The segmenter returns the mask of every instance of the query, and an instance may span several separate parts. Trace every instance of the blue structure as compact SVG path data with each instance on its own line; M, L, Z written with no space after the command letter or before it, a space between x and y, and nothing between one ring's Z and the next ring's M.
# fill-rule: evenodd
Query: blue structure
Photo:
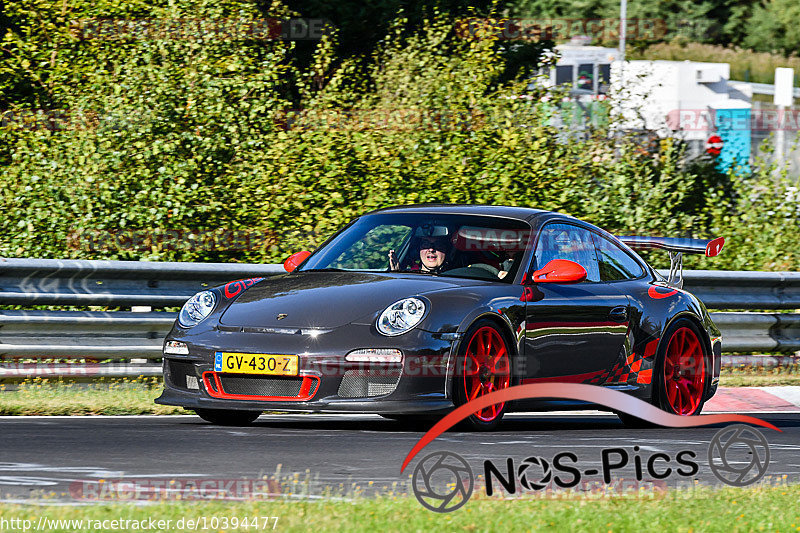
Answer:
M716 121L717 133L722 139L724 144L718 160L718 170L726 171L733 167L738 167L740 172L750 173L751 135L751 110L747 108L726 108L724 109L716 109Z

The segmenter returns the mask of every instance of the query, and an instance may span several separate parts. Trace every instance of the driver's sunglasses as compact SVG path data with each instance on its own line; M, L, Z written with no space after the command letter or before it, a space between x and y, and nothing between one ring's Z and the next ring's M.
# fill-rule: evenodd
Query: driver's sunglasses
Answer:
M420 241L419 248L420 250L424 250L433 249L440 252L446 252L446 243L440 240L434 240L424 239Z

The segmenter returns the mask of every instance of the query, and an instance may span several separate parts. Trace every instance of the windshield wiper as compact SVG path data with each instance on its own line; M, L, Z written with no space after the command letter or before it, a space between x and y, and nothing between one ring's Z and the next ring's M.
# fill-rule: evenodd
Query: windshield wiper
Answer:
M389 273L413 274L433 276L440 276L441 274L439 273L427 271L417 270L403 270L399 271L389 271Z
M352 272L349 270L337 268L316 268L314 269L304 269L300 271L302 272Z

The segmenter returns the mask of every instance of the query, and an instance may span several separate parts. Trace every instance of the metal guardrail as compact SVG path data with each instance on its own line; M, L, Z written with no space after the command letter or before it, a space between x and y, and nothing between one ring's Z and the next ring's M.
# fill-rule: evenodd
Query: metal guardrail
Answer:
M745 84L750 86L753 94L770 95L775 95L775 88L773 84L765 84L761 83L745 82L741 81L731 80L732 83L739 84ZM793 88L793 94L794 98L800 98L800 88Z
M2 310L0 314L0 357L5 359L50 357L84 359L117 359L140 358L156 359L161 357L162 344L176 317L176 313L166 312L143 312L35 311L14 311Z
M163 373L161 364L134 364L128 363L116 364L112 363L92 364L40 364L23 363L19 364L0 366L0 382L4 385L8 383L17 383L35 378L48 379L68 379L72 381L92 381L102 378L116 379L123 378L145 378L160 377Z
M762 309L777 310L800 309L800 272L763 272L690 270L684 272L684 287L702 300L709 309Z
M176 313L160 312L139 313L129 312L94 312L0 311L0 359L48 357L90 359L161 358L162 341L175 319ZM723 333L723 352L774 352L791 353L800 351L800 314L780 313L714 312L712 318Z
M712 318L721 331L723 338L723 344L722 348L724 352L777 352L790 353L800 351L800 314L786 313L716 312L712 314Z
M243 278L273 275L285 272L281 265L259 264L105 261L0 258L0 305L126 306L179 307L191 296L204 288Z
M169 263L24 259L0 259L0 305L49 306L177 307L199 290L240 278L273 275L284 272L282 266L269 264ZM103 360L160 359L162 341L175 319L174 312L0 310L0 357L7 362L22 359L61 358ZM800 273L734 272L696 270L684 272L685 287L699 297L711 309L800 309ZM792 352L800 350L800 314L737 312L716 312L711 315L723 332L723 352ZM25 375L25 368L0 364L0 377ZM148 364L150 375L156 367Z
M161 307L180 306L192 295L203 288L246 277L274 275L284 273L282 266L274 264L257 264L103 261L36 259L0 259L0 305L142 306ZM763 272L688 270L684 272L685 287L694 293L711 309L800 309L800 272Z

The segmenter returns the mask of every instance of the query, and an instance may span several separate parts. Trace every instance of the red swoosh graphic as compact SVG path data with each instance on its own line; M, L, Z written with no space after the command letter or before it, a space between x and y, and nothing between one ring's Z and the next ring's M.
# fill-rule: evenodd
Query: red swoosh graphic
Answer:
M437 437L475 412L494 404L521 399L544 398L558 398L584 401L608 407L665 427L684 428L731 422L749 423L783 432L770 423L751 416L731 414L702 415L689 417L670 414L644 401L622 392L597 386L584 384L546 383L521 385L493 392L470 401L449 413L437 423L419 440L406 457L401 468L401 474L411 461L420 451Z
M666 287L655 286L651 286L648 290L648 294L651 298L656 299L662 299L673 295L679 292L675 289L670 290ZM658 292L657 287L662 288L669 291L665 293Z

